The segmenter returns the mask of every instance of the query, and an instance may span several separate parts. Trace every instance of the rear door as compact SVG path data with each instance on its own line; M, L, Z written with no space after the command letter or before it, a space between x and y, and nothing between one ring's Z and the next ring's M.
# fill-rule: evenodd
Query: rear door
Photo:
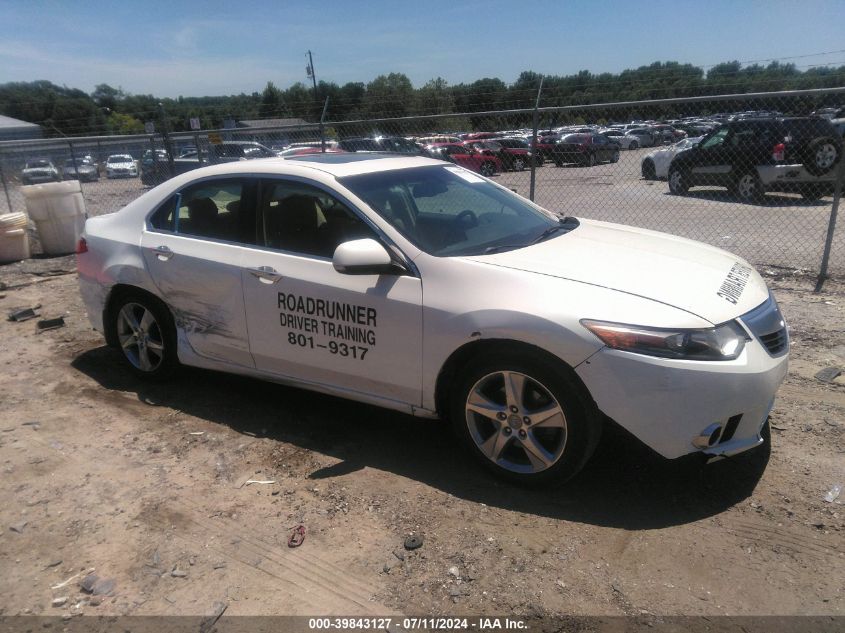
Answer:
M241 285L241 270L244 247L255 241L254 197L257 184L252 178L209 178L188 186L164 202L151 216L141 238L143 257L148 270L162 298L170 307L174 315L180 341L189 345L196 354L211 359L249 367L253 366L249 346Z
M275 375L419 406L421 402L422 318L422 280L412 275L342 274L334 269L331 259L337 245L349 240L380 237L353 207L313 181L269 177L261 182L259 221L259 246L245 251L241 272L251 351L257 368Z

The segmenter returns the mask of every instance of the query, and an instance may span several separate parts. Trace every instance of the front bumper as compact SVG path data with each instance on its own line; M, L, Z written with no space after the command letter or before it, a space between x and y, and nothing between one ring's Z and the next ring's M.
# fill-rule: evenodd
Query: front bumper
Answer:
M575 368L601 411L661 455L671 459L696 452L712 455L732 455L758 446L762 441L760 433L771 409L776 391L786 376L788 364L788 354L772 357L757 339L749 341L740 357L733 361L697 361L666 359L604 348ZM692 440L714 423L724 429L730 426L734 427L731 437L707 447L695 446Z

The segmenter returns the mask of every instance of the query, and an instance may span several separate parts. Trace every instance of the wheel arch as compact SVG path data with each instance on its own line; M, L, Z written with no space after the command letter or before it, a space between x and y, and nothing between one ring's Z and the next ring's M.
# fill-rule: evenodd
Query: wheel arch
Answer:
M597 407L587 387L572 367L563 359L535 345L514 339L478 339L464 344L453 351L440 368L435 384L435 405L437 414L442 418L446 417L449 409L449 405L452 389L456 384L456 378L461 369L467 365L472 359L484 354L495 352L533 355L558 368L566 378L579 392L580 396L595 407Z
M164 307L170 319L169 325L172 329L172 334L176 336L175 325L175 318L171 309L162 299L153 293L139 286L125 283L117 283L110 289L104 305L103 314L103 330L106 342L109 346L116 347L118 344L114 318L114 313L118 304L119 300L129 294L135 294L140 295Z

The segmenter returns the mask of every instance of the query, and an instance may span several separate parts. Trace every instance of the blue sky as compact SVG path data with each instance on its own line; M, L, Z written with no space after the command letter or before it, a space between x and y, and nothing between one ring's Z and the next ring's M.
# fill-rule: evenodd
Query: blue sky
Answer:
M107 83L131 93L173 97L249 93L262 90L268 80L283 88L305 80L306 50L312 49L318 79L342 84L351 81L368 82L380 74L399 71L408 75L416 87L439 75L452 84L495 76L510 84L525 69L547 74L570 74L584 69L594 72L616 72L656 61L674 60L704 66L735 59L742 61L813 55L789 60L801 67L829 63L845 64L845 0L789 2L729 0L686 1L539 1L459 0L277 1L254 2L246 1L151 0L120 2L0 0L0 82L44 79L90 92L98 83Z

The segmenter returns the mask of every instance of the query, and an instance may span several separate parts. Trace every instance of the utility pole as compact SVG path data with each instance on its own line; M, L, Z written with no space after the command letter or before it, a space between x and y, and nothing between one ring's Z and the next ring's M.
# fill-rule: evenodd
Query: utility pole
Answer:
M308 50L308 64L306 67L307 76L311 78L313 86L315 103L319 104L319 98L317 88L316 74L314 68L312 54L310 50ZM326 148L325 144L324 125L323 121L325 114L325 106L319 121L319 130L321 142L321 150L324 154Z

